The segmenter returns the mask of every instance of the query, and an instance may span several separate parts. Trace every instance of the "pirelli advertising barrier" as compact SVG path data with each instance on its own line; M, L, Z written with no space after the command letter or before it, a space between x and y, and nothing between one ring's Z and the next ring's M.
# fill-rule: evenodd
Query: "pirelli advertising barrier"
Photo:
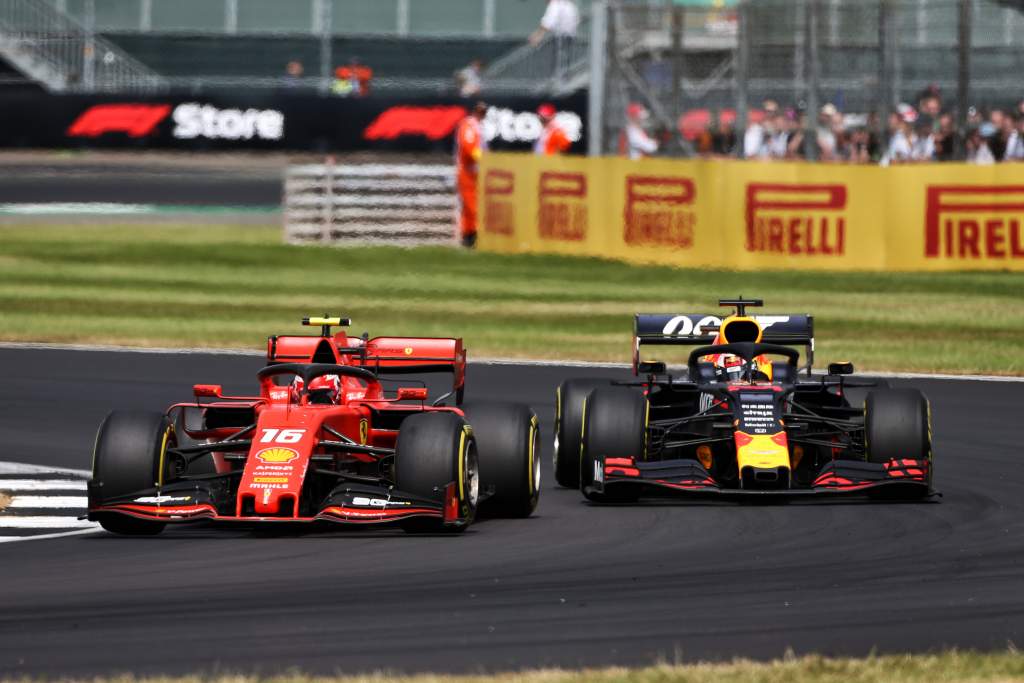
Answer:
M1024 270L1024 163L987 166L946 164L888 167L716 160L683 161L569 157L545 158L522 154L498 153L484 155L480 176L481 224L478 247L489 251L576 254L644 263L751 270L768 269L887 270L913 271L958 270Z

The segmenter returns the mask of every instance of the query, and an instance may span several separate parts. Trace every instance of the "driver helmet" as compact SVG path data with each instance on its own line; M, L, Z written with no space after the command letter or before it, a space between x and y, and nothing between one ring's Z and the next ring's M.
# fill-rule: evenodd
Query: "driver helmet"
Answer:
M726 318L722 323L714 343L721 344L744 342L760 343L763 335L763 330L757 320L751 317L734 315ZM733 354L723 353L707 357L715 365L716 377L719 381L728 382L739 380L743 377L744 360ZM772 374L770 362L761 355L754 359L755 378L771 379Z
M324 375L310 380L307 391L310 403L319 404L337 404L342 394L342 383L339 375ZM297 401L305 385L304 379L297 377L293 381L291 387L293 400Z

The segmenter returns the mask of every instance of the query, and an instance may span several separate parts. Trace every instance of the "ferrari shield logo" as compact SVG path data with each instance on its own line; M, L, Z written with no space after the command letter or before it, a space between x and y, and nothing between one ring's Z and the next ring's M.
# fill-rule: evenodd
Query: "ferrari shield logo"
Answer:
M413 354L414 350L412 347L406 347L404 350L405 355L410 356Z
M359 441L361 445L366 445L368 436L368 421L365 419L361 419L359 426Z

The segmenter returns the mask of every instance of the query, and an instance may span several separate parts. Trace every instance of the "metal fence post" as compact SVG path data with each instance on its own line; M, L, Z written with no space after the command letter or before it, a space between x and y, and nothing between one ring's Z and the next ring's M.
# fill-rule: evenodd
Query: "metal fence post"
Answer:
M96 53L95 34L95 23L96 17L94 0L85 0L84 7L84 18L85 38L83 48L83 69L82 78L85 89L89 92L94 92L96 83L95 78Z
M329 0L320 0L319 14L320 20L320 93L326 95L330 92L331 76L333 56L333 26L333 2Z
M817 130L819 111L819 95L820 71L818 38L819 0L805 0L806 5L805 18L805 39L807 54L806 66L807 76L806 81L807 101L807 130L805 134L805 153L808 160L817 160L819 156L817 140Z
M884 136L887 131L889 113L895 105L892 90L892 82L891 75L892 69L893 31L892 21L893 11L891 0L879 0L878 5L879 58L878 87L875 98L875 107L881 128L878 132Z
M959 0L958 42L957 118L959 133L957 137L956 157L961 160L966 158L966 140L968 121L971 39L972 25L972 0Z
M600 156L604 150L605 87L606 83L608 39L608 8L606 0L595 0L592 5L591 13L590 60L590 82L588 106L588 156Z
M750 49L750 36L749 5L748 0L740 0L737 10L737 47L734 63L734 74L736 113L734 125L734 131L736 142L736 156L744 159L744 150L745 136L748 120L749 55Z
M669 112L673 116L673 120L677 125L682 112L681 91L681 82L685 74L684 30L686 6L672 7L671 38L671 72L672 82L670 91L671 101Z

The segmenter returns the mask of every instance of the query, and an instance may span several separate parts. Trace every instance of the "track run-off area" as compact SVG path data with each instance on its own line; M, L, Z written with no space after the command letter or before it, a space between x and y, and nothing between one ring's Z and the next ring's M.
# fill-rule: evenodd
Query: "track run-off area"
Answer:
M182 525L153 538L120 538L77 525L84 497L81 472L88 469L95 431L107 411L118 409L160 410L189 397L192 383L223 383L227 392L252 390L262 359L253 355L152 353L0 347L0 460L32 467L0 466L0 492L9 500L0 516L0 539L36 535L32 542L0 542L0 675L54 676L235 671L269 674L294 668L314 673L388 671L474 672L560 666L634 665L681 660L780 657L786 652L844 655L965 648L998 649L1024 641L1024 459L1020 446L1021 383L946 379L894 379L892 384L919 386L933 402L938 500L908 505L829 500L773 505L706 502L662 502L623 507L589 505L577 491L556 488L550 474L554 389L566 377L628 377L627 369L476 363L469 368L467 398L527 401L541 418L544 447L544 488L538 511L528 520L481 520L461 536L417 537L383 529L327 530L297 535Z

